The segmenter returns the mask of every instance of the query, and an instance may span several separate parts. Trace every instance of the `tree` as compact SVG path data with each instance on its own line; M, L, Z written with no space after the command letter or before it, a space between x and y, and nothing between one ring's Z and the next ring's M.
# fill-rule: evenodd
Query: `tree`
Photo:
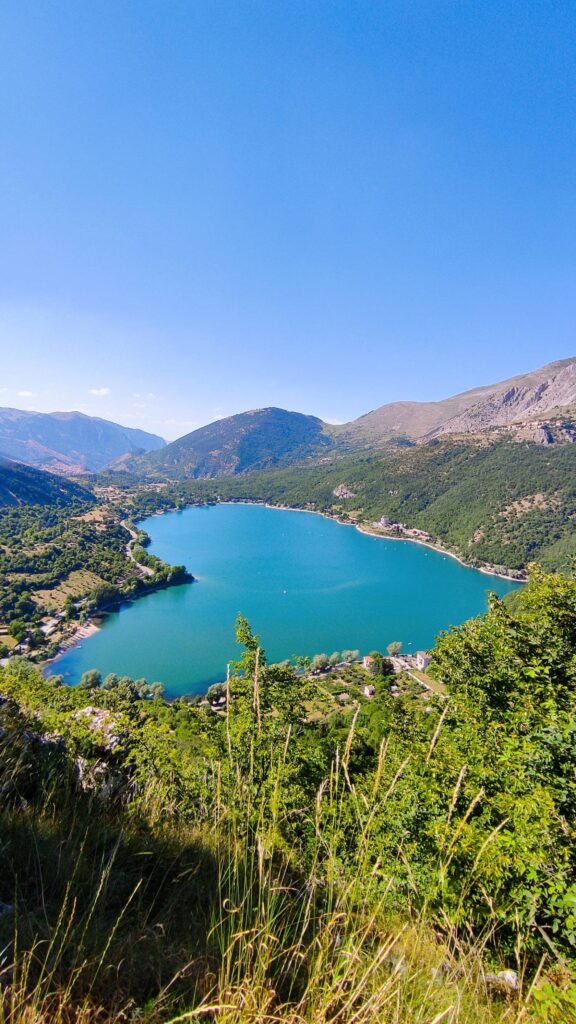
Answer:
M310 669L311 665L311 660L309 656L305 655L295 655L293 658L294 663L297 671L306 672Z
M206 698L210 703L215 702L223 696L226 697L227 687L225 682L219 682L209 686L206 692Z
M312 671L317 672L324 671L328 666L329 662L329 658L325 653L321 653L314 656L312 660Z
M341 659L340 652L336 651L329 656L328 663L330 667L334 667L340 663Z
M368 671L371 676L377 676L382 675L383 664L385 659L379 651L372 651L370 654L371 661L368 666Z
M102 678L100 672L94 668L83 673L80 680L79 685L80 688L89 690L96 689L101 686Z
M342 653L342 660L347 663L352 663L359 660L360 654L359 650L344 650Z
M150 692L149 684L145 678L140 678L136 680L135 679L134 683L139 697L144 698L148 696Z
M399 655L402 649L402 642L399 641L395 641L390 643L387 647L387 652L390 657L395 657Z
M10 628L10 634L18 643L22 642L27 634L27 628L26 623L21 620L15 620L10 623L9 630Z
M244 616L237 616L236 639L244 648L239 660L231 664L231 674L226 685L231 696L227 706L225 740L223 751L223 765L235 780L241 779L249 788L251 794L248 804L250 816L257 805L252 803L252 796L265 790L270 793L278 785L281 775L284 780L295 779L308 755L303 753L301 761L295 756L294 745L305 716L305 702L310 696L310 685L296 673L290 665L268 665L266 656L256 636ZM287 740L291 737L290 756L287 756Z

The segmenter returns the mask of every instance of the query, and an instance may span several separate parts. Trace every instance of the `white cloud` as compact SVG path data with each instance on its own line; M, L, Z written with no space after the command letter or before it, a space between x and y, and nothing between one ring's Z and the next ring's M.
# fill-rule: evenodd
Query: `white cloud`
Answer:
M34 393L32 391L28 390L21 390L17 392L18 397L33 397Z
M0 393L2 393L3 394L8 392L8 388L6 387L1 387L0 389Z
M108 387L103 387L99 388L93 388L89 390L89 394L99 397L103 397L107 396L111 394L111 389Z

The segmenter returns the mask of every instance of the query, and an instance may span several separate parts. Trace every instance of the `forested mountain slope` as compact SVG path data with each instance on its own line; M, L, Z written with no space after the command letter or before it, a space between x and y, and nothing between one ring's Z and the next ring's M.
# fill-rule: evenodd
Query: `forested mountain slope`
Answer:
M440 435L470 435L506 429L511 439L527 439L544 444L555 444L556 434L548 429L546 417L559 416L559 410L568 410L559 429L563 440L576 436L569 408L576 406L576 361L571 359L550 364L536 371L434 403L400 402L388 404L352 422L338 426L325 423L318 418L276 408L257 409L215 421L155 451L136 457L118 459L112 468L130 472L144 479L178 480L227 477L274 467L315 462L321 465L329 458L380 451L387 447L408 447L417 439L428 441Z
M0 507L20 505L67 505L73 502L93 503L95 499L89 491L73 482L63 478L5 458L0 455Z
M330 449L333 445L326 426L319 418L276 408L264 408L218 420L171 443L161 450L133 460L129 467L137 473L171 479L226 477L248 471L296 462Z

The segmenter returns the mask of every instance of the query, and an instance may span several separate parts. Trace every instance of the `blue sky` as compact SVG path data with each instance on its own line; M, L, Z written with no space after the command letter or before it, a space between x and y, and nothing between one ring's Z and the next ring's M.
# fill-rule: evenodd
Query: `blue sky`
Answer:
M0 9L0 404L47 410L75 408L175 437L212 419L251 407L278 405L342 422L397 398L434 399L575 354L576 252L576 4L571 0L371 0L5 0Z

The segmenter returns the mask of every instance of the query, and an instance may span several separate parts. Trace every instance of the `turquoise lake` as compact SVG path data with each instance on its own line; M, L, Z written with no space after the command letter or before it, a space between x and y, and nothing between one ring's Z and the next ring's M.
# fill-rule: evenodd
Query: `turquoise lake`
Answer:
M299 513L254 505L226 504L207 507L195 507L141 521L152 540L149 551L172 564L185 564L198 581L144 596L107 617L101 630L61 657L51 671L64 674L66 682L76 682L87 668L164 683L168 697L200 692L209 684L225 677L227 661L239 656L233 633L236 614L243 612L260 638L269 660L276 661L295 655L358 648L363 654L400 639L406 652L430 647L441 630L486 610L489 590L503 596L517 584L464 567L450 557L412 542L375 538L312 513Z

